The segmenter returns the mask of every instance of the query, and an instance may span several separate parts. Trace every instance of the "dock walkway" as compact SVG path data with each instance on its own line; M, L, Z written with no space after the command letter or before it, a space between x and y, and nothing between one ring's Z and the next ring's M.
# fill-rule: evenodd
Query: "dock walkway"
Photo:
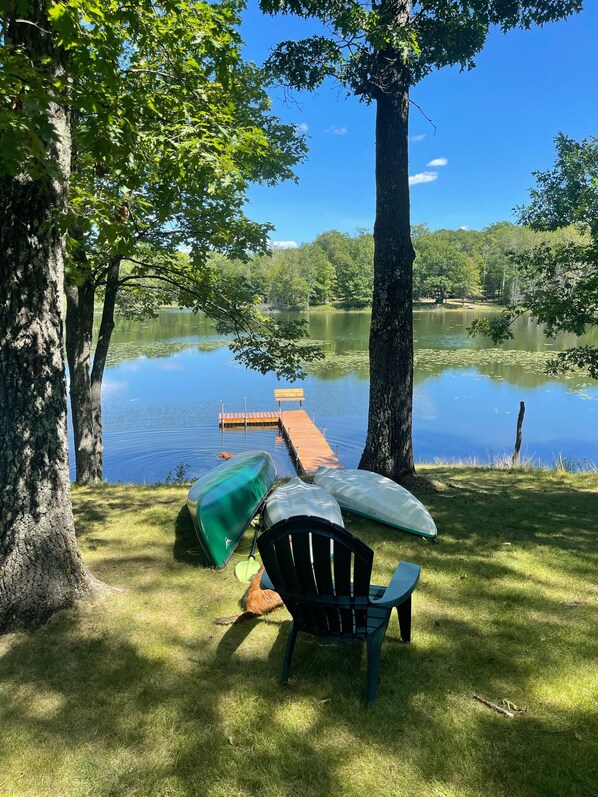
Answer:
M269 412L259 412L219 413L219 425L223 428L230 426L253 426L278 425L284 438L287 443L299 474L311 475L315 473L318 467L323 466L335 468L342 468L341 464L329 445L324 436L317 428L304 409L298 410L285 410Z

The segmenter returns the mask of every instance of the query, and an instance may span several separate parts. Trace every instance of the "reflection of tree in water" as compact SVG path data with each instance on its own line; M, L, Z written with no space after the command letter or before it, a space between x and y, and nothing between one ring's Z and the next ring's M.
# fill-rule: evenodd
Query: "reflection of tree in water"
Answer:
M209 352L226 347L227 342L224 338L198 342L156 341L149 341L143 340L122 342L114 344L110 348L107 360L107 366L115 366L127 361L143 357L151 359L164 359L188 349L194 349L203 352Z
M494 381L504 381L522 387L538 387L555 380L544 373L545 364L552 354L544 351L530 351L494 349L416 349L414 379L416 383L422 382L431 375L438 375L448 369L475 369L482 375L488 377ZM341 353L327 352L323 361L311 365L309 370L321 379L330 380L339 379L352 373L361 379L367 379L369 375L369 356L367 350ZM571 387L582 387L593 383L588 375L571 373L563 377Z
M415 383L421 382L432 374L437 375L450 368L475 368L483 375L495 381L500 380L522 387L538 387L554 381L542 372L549 356L572 345L572 335L560 335L552 341L548 352L541 325L530 319L520 319L513 326L514 338L499 349L491 347L490 341L468 338L466 328L478 312L471 310L438 309L415 311ZM226 339L215 332L211 322L203 314L186 311L164 310L157 317L140 322L119 318L112 340L114 345L109 356L109 366L142 356L154 359L169 357L186 349L195 348L207 352L226 347ZM301 314L278 314L281 319L305 318L309 325L310 339L322 345L326 354L324 361L310 367L309 371L324 381L337 380L351 374L364 381L369 378L368 346L370 311L350 312L309 312ZM584 374L566 377L567 384L577 388L590 383ZM590 343L598 339L598 332L585 337Z
M136 341L152 342L203 337L212 338L216 336L213 324L203 313L195 313L184 310L161 310L156 318L147 318L141 321L128 319L121 317L117 319L111 342L115 344Z

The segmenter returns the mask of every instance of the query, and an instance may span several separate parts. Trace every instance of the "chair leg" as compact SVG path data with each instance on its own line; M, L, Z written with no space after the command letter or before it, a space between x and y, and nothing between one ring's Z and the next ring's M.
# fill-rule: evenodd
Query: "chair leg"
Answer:
M411 612L412 600L410 595L408 599L397 607L397 611L399 623L401 638L405 643L409 643L411 639Z
M367 638L366 642L367 648L367 701L368 705L372 705L376 700L379 676L379 668L382 642L384 634L375 634Z
M283 664L283 667L281 679L281 685L286 686L289 678L291 661L298 631L293 621L288 635Z

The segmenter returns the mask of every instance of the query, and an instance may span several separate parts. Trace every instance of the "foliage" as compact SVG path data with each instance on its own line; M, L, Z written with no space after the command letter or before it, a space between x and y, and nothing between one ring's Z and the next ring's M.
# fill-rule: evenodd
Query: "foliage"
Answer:
M372 234L361 229L353 236L334 230L320 234L314 241L302 244L299 248L273 252L271 256L258 255L245 260L229 259L224 255L212 254L208 263L217 273L247 282L258 297L275 310L302 310L313 306L334 302L339 308L356 309L371 305L374 268L374 243ZM482 295L487 299L508 305L521 298L521 269L518 257L541 243L551 247L583 242L584 238L571 227L552 232L539 232L507 222L500 222L480 231L442 229L433 232L425 225L420 225L413 236L416 258L414 265L414 299L437 298L440 302L449 297L463 299Z
M368 102L382 94L391 92L399 63L407 67L412 85L437 68L458 64L463 69L475 68L475 55L482 50L490 28L495 25L505 32L518 28L528 29L534 24L542 25L580 11L582 7L582 0L553 0L549 3L538 0L523 3L505 2L501 0L438 0L408 4L396 4L385 0L370 6L354 0L261 0L260 7L267 14L290 14L319 19L332 35L326 37L320 33L298 41L282 41L275 49L269 61L271 70L297 88L314 90L328 77L338 80L347 90Z
M418 236L414 243L416 258L414 266L414 297L433 297L441 304L449 295L463 298L477 294L480 290L479 277L479 266L474 257L467 255L451 241L452 236L445 231Z
M292 125L284 125L270 113L263 72L240 57L241 40L236 30L241 6L236 0L210 5L195 0L185 4L140 7L134 26L115 4L111 34L117 66L114 82L103 88L103 111L83 104L75 117L74 138L76 154L71 190L71 212L68 222L71 237L70 280L78 282L91 277L101 289L107 263L117 259L128 261L119 281L119 308L132 318L153 314L161 303L176 303L202 310L236 336L236 352L241 358L244 341L252 348L245 361L257 361L256 340L266 353L271 340L274 348L259 362L271 364L279 374L290 374L288 364L276 359L291 351L298 329L289 338L270 321L267 325L254 306L258 297L245 280L218 279L207 261L211 251L244 261L250 253L265 252L271 225L254 223L246 217L243 208L248 185L253 182L272 184L293 177L292 167L305 155L305 144ZM310 357L313 346L302 346L293 362ZM79 77L80 90L97 80L97 74ZM109 115L102 147L98 148L99 127ZM181 247L191 251L188 257L180 254ZM281 348L278 337L287 341Z
M254 306L259 295L233 280L217 281L206 262L210 252L221 251L231 258L248 259L249 253L266 252L271 225L251 222L244 213L247 187L254 182L272 185L293 177L293 166L306 155L305 142L292 125L286 125L271 114L264 71L242 59L238 27L243 4L238 0L209 4L196 0L181 4L168 1L156 6L148 0L132 4L114 0L98 5L87 0L66 0L50 5L48 27L56 42L68 52L64 76L49 85L43 63L35 64L0 40L1 54L6 56L0 76L0 130L3 134L2 167L5 171L51 169L41 142L54 135L40 123L47 103L53 100L70 105L73 149L68 214L60 223L68 233L67 279L76 284L89 283L102 292L110 263L127 260L120 282L120 308L132 318L154 313L157 306L182 298L183 304L203 310L235 333L243 329L236 341L239 355L245 340L251 339L249 361L256 360L256 340L264 350L275 343L266 360L280 373L289 374L288 365L276 359L290 351L299 331L278 329L273 321L266 324ZM312 346L303 346L293 362L310 357ZM180 249L190 250L190 257L181 256Z
M370 304L372 299L374 264L374 248L372 235L361 229L356 236L352 237L333 230L319 235L314 243L323 249L335 272L336 298L344 308L357 308L364 307Z
M555 138L556 158L553 169L543 172L532 172L537 182L537 187L530 190L531 204L526 207L519 208L521 222L537 230L558 230L570 224L590 233L594 242L598 241L598 138L593 136L578 142L560 132Z
M291 249L280 252L273 263L270 274L271 280L271 286L269 292L269 299L273 307L279 310L296 311L305 310L309 306L310 292L310 287L306 279L302 276L301 269L302 260L297 251Z
M520 209L521 218L535 229L554 231L552 245L543 242L515 256L522 282L520 302L505 309L500 319L476 320L470 329L473 334L488 334L496 343L512 337L510 327L515 318L527 312L544 324L547 336L553 337L562 330L580 336L598 324L598 139L591 138L578 143L561 134L555 139L557 155L554 167L550 172L536 173L537 187L531 191L532 202L529 207ZM598 378L598 347L583 344L561 353L547 363L548 373L561 373L573 368L587 369L594 380ZM572 234L566 225L575 225L581 234Z
M262 373L274 372L278 377L293 381L304 376L303 364L322 358L322 354L318 345L305 340L307 336L306 321L285 322L268 317L260 311L255 290L249 279L236 268L219 270L215 267L219 261L203 265L198 271L188 256L176 252L172 257L148 254L152 274L147 276L145 261L139 272L134 265L122 281L132 289L132 304L122 309L131 317L139 317L139 313L146 315L160 304L168 303L206 313L215 323L216 331L231 336L229 347L241 363ZM167 286L156 291L155 283Z
M170 468L164 482L166 484L184 484L189 481L188 474L191 467L189 463L179 462L174 469Z
M245 257L248 251L264 250L270 226L251 223L244 215L245 192L250 182L273 183L293 177L292 167L305 153L304 143L291 125L284 125L269 113L269 100L263 86L265 77L258 68L241 60L240 50L242 43L235 28L239 21L240 4L234 0L212 5L193 0L185 5L166 4L159 9L150 4L135 4L129 13L113 1L113 15L109 18L112 53L117 65L113 80L101 86L102 103L81 103L74 121L74 143L76 154L72 184L72 214L68 226L77 230L77 246L83 250L87 261L96 260L100 266L112 256L131 257L140 245L171 253L184 246L191 248L193 263L200 268L209 250L223 251L232 256ZM98 74L84 70L84 62L76 69L78 90L88 100L98 82Z
M513 256L529 249L539 237L528 228L516 225L509 222L499 222L487 227L484 231L481 248L482 254L482 284L486 297L497 299L502 304L514 303L519 297L519 289L518 268Z

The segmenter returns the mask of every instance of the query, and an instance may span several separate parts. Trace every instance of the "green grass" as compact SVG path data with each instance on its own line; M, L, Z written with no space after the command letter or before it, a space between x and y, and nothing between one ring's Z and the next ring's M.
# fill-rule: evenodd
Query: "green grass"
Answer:
M284 610L260 620L226 628L212 624L213 617L235 613L243 589L232 572L243 551L220 573L199 566L184 504L185 486L144 487L108 486L73 491L79 539L84 558L99 578L122 589L102 601L66 611L35 633L0 638L0 795L14 797L191 797L198 794L213 797L520 797L589 797L598 794L597 574L598 474L435 467L424 469L438 490L419 494L436 518L440 541L436 544L347 515L348 528L375 548L375 580L384 584L401 558L422 564L422 578L414 596L412 645L398 643L398 625L394 614L383 647L378 703L365 708L365 659L359 646L333 646L300 636L288 689L278 685L289 618ZM509 719L473 700L473 692L499 704L504 698L528 710Z

